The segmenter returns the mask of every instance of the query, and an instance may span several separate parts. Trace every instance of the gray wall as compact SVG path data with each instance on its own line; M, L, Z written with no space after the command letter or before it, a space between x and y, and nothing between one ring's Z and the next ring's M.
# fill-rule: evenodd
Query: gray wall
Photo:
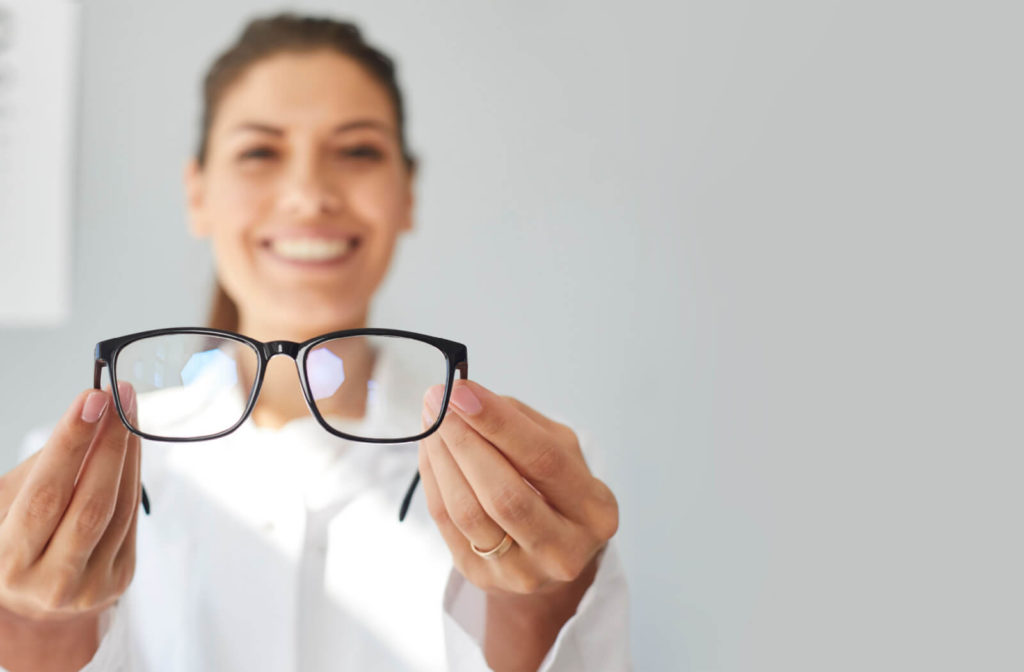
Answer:
M416 233L404 244L379 303L374 323L445 335L469 344L478 381L576 423L603 453L596 465L622 503L621 545L632 581L634 650L638 670L1020 669L1022 625L1019 533L1022 382L1021 249L1022 108L1020 22L1006 3L721 0L679 3L507 2L365 2L301 4L344 12L399 57L410 101L413 142L424 158ZM195 138L197 80L210 56L262 2L88 0L84 11L72 321L61 329L0 331L5 358L0 403L1 459L8 467L22 433L55 417L91 376L91 346L102 337L201 320L209 278L208 253L185 235L180 171Z

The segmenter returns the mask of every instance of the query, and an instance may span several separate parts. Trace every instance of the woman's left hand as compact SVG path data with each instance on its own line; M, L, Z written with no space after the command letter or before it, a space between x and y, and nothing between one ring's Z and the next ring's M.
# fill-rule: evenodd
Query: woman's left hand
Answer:
M460 380L455 383L447 415L438 431L420 442L419 468L430 512L451 551L456 569L466 578L492 596L548 596L555 603L565 595L580 599L579 581L592 582L596 555L618 529L618 505L611 490L589 472L574 432L515 399L496 395L473 381ZM443 386L435 386L425 395L424 428L433 423L442 400ZM501 545L507 532L512 542L506 552L481 557L472 547L485 552Z

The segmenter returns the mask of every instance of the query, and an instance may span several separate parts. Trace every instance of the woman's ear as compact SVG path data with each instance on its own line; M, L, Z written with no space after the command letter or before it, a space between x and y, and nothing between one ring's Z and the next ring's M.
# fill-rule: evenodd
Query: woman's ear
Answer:
M189 222L189 229L192 235L198 238L204 238L210 236L210 229L205 217L204 207L205 185L203 172L196 159L192 157L186 165L184 173L184 181L186 193L187 211Z

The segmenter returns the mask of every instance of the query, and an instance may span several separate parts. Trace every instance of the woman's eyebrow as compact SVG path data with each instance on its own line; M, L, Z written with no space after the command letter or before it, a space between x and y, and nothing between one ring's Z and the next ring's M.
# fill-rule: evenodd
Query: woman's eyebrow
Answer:
M338 125L332 130L332 134L338 134L353 130L369 128L378 130L388 133L393 133L393 126L380 120L367 118L346 122ZM285 129L263 122L248 121L238 124L233 130L237 132L257 132L280 137L285 135Z
M356 129L369 128L380 130L389 133L393 130L391 125L375 119L360 119L353 121L347 122L339 125L334 128L333 133L337 134Z
M267 124L258 122L244 122L234 128L234 132L253 131L278 136L284 136L284 129Z

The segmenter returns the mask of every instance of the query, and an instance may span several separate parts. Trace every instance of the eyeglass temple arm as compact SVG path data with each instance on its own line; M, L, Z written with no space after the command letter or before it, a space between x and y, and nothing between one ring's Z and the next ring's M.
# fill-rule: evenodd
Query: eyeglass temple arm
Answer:
M106 364L106 363L97 358L94 365L94 376L93 385L95 389L101 389L101 381L102 371ZM146 515L150 515L150 502L144 485L141 485L141 504Z
M403 498L400 510L399 517L400 522L404 521L412 500L413 495L420 481L420 472L417 470Z
M404 521L411 503L413 495L420 481L420 474L418 468L403 498L400 510L399 517L400 522ZM468 363L464 361L457 364L456 368L460 375L460 378L464 380L468 377ZM444 413L445 409L442 409L442 419Z

